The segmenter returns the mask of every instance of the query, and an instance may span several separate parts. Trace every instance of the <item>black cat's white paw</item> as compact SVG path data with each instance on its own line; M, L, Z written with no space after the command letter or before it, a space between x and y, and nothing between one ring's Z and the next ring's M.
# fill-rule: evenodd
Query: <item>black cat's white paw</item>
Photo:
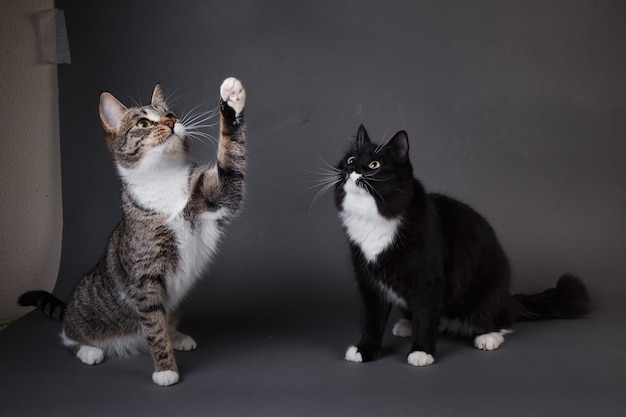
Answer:
M504 329L496 332L492 332L480 335L475 337L474 342L475 347L481 350L490 351L498 349L505 339L503 335L512 333L512 330Z
M361 354L356 346L350 346L347 350L345 356L345 360L352 362L358 363L362 363L363 359L362 354Z
M392 329L392 334L397 337L412 337L412 325L411 321L405 318L400 318L395 324Z
M422 351L413 351L408 356L407 361L410 365L418 367L422 367L430 365L435 361L432 355Z
M224 80L220 88L220 95L222 100L235 111L235 116L238 117L244 109L245 104L246 94L241 82L235 78L231 77Z

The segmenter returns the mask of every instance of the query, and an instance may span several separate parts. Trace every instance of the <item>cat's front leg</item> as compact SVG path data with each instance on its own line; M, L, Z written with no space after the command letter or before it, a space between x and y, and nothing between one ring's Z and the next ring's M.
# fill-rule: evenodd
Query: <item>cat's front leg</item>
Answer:
M350 346L346 352L345 359L349 361L358 363L372 361L376 359L380 351L384 332L387 323L391 308L391 304L383 297L379 291L367 284L359 285L363 307L362 328L362 336L360 342L355 346Z
M440 310L437 306L423 302L418 302L413 309L411 316L411 333L413 338L410 352L407 358L407 362L411 365L421 367L431 365L435 360L436 340L440 316Z
M220 137L217 156L217 165L200 173L194 183L191 201L201 201L206 210L217 211L222 208L221 215L222 219L229 219L239 211L243 200L245 186L244 181L246 170L246 154L245 145L244 110L246 94L240 81L232 77L225 79L220 88Z
M143 334L148 344L153 361L154 369L152 376L153 382L161 386L167 386L175 384L179 381L179 374L169 333L169 326L165 306L165 293L162 277L145 275L139 280L140 286L136 288L136 303Z

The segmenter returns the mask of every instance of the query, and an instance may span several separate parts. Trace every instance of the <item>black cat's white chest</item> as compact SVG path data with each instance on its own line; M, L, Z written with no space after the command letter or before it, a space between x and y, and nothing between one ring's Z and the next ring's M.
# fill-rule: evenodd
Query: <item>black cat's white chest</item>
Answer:
M401 222L400 218L387 219L379 213L375 199L365 190L349 180L344 187L345 193L339 214L341 220L351 241L359 247L369 262L375 262L380 254L393 244Z

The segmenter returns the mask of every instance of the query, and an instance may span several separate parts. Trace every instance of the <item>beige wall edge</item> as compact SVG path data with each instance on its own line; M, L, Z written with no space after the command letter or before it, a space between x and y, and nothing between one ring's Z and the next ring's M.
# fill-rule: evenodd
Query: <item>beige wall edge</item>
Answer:
M8 1L0 0L0 119L2 148L0 158L0 323L30 311L16 305L16 299L24 290L35 289L52 290L56 282L61 254L62 214L57 68L55 64L44 63L39 56L35 14L54 8L54 0Z

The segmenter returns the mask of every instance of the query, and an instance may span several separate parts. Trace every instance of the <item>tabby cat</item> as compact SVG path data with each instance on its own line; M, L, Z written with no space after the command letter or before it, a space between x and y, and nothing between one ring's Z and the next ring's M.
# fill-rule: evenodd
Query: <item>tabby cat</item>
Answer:
M334 186L336 203L341 221L349 239L354 272L363 304L362 335L359 344L348 348L345 357L348 361L361 362L374 360L380 352L381 342L392 305L399 306L404 316L393 328L392 333L397 336L413 338L407 363L416 366L431 365L435 360L437 332L442 331L472 337L477 348L484 350L498 349L514 321L548 318L574 318L587 314L589 298L585 287L578 278L567 274L560 278L555 288L533 295L509 295L510 265L494 231L485 218L464 203L441 194L427 193L421 183L414 177L409 155L409 142L405 132L399 132L386 144L372 144L365 129L361 126L352 147L340 162L330 183Z
M161 86L155 85L150 105L127 108L109 93L101 94L99 111L107 142L121 178L123 217L113 232L104 255L91 271L78 283L68 304L43 291L25 292L18 301L20 305L35 305L52 318L63 322L62 342L84 363L90 365L101 363L107 355L130 355L149 349L154 363L153 381L162 387L178 383L179 375L173 350L189 351L196 348L195 339L176 330L183 298L202 275L215 253L224 228L240 209L244 192L245 156L245 138L243 114L245 92L240 82L232 77L223 81L220 90L220 136L216 164L212 166L199 166L188 159L187 128L167 106Z

